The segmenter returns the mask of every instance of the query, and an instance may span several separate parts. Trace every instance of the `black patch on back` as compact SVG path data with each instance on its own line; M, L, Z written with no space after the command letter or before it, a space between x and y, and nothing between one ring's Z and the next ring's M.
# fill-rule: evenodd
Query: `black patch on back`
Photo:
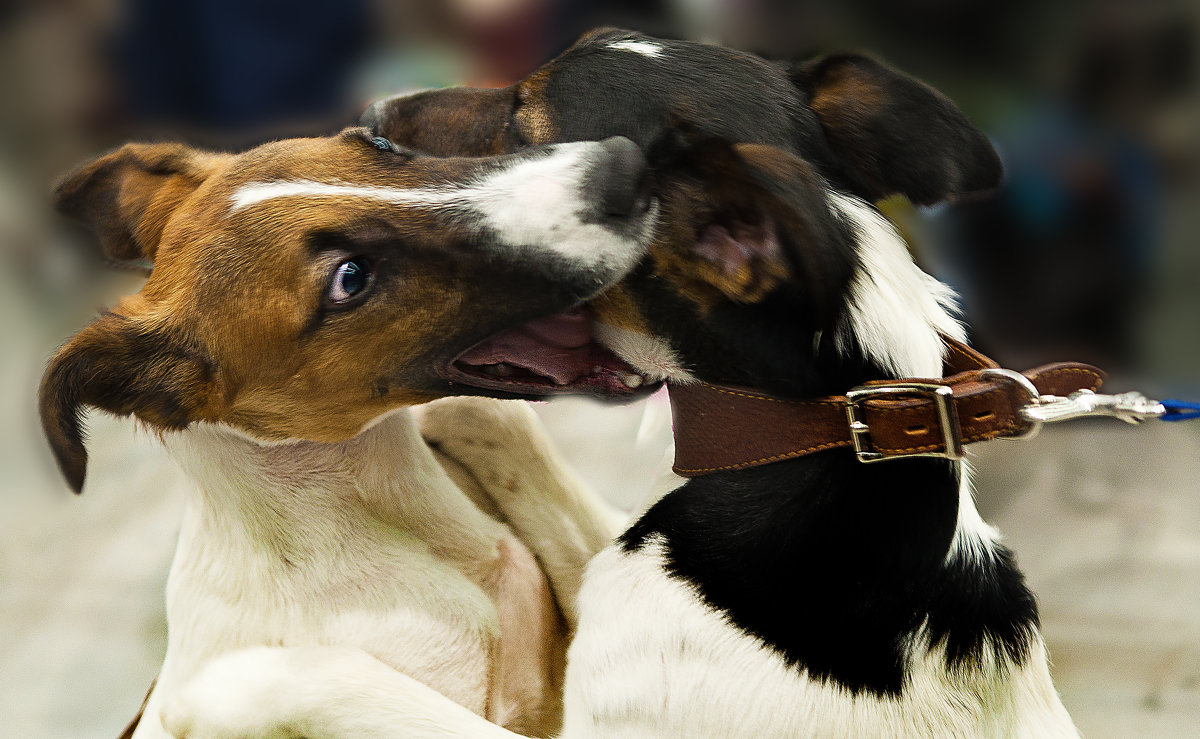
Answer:
M638 550L654 534L664 538L669 573L696 586L706 602L727 614L734 624L762 640L790 665L805 669L813 679L829 679L857 694L898 695L904 687L906 639L926 620L933 643L945 641L949 666L977 664L988 649L1000 649L1009 659L1024 660L1037 619L1036 604L1005 549L989 565L944 564L957 520L958 481L951 464L940 460L907 460L871 467L860 465L849 452L833 452L755 468L697 477L662 499L619 539L626 551Z

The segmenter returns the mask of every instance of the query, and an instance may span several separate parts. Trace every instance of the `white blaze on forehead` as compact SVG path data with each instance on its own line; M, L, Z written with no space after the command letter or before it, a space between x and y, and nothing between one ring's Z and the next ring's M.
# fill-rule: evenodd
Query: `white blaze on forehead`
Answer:
M399 205L440 206L451 204L461 197L459 188L418 188L410 189L348 184L341 182L326 183L308 180L287 180L272 182L259 182L243 185L232 195L230 213L273 199L293 197L320 198L369 198Z
M626 40L612 42L606 45L608 49L628 51L652 58L658 58L663 56L664 49L661 45L648 41Z
M494 233L496 247L544 254L577 269L596 269L599 279L607 279L612 270L623 274L640 259L653 227L653 211L641 220L640 228L626 236L618 235L591 217L597 206L587 195L586 184L605 152L598 142L578 142L553 146L546 155L513 160L505 167L487 170L461 183L429 188L401 188L350 183L291 180L243 184L231 197L231 214L277 198L369 199L399 206L412 206L443 212Z

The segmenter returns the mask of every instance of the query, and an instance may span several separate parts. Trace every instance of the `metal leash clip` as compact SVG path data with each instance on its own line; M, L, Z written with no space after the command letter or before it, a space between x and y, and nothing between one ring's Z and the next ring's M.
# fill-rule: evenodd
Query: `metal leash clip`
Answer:
M1025 439L1034 437L1044 424L1089 417L1113 417L1131 424L1139 424L1147 420L1164 418L1170 410L1164 403L1150 399L1137 392L1129 392L1116 395L1099 394L1087 389L1076 391L1065 397L1040 393L1027 376L1008 369L988 368L979 373L986 377L997 377L1011 381L1025 391L1028 403L1018 410L1019 415L1031 425L1029 429L1015 438Z
M1167 407L1161 402L1152 400L1137 392L1128 392L1116 395L1099 394L1084 388L1065 397L1048 395L1039 395L1034 403L1023 408L1019 412L1025 419L1035 423L1051 423L1087 417L1113 417L1131 424L1139 424L1144 421L1161 418L1167 413Z

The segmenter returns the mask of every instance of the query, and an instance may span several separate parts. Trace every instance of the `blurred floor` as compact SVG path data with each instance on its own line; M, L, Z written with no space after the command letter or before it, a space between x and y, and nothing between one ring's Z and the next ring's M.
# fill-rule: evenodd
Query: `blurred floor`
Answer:
M1044 634L1050 647L1055 682L1078 726L1087 737L1200 737L1200 426L1158 424L1135 430L1112 422L1049 429L1028 443L1001 441L979 446L976 462L979 507L985 518L1001 529L1040 600Z

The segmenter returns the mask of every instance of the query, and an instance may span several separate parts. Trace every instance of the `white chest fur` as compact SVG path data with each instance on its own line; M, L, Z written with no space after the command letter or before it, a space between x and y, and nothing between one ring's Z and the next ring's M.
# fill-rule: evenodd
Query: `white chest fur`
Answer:
M167 589L168 649L162 672L137 736L159 734L156 705L210 657L245 645L337 645L358 646L396 669L427 683L477 713L484 713L488 698L492 652L500 627L495 604L481 586L492 579L501 555L497 543L509 534L507 528L481 513L445 475L418 434L407 411L391 415L353 439L336 445L299 442L263 445L225 427L201 424L165 437L166 446L196 484L185 518Z

